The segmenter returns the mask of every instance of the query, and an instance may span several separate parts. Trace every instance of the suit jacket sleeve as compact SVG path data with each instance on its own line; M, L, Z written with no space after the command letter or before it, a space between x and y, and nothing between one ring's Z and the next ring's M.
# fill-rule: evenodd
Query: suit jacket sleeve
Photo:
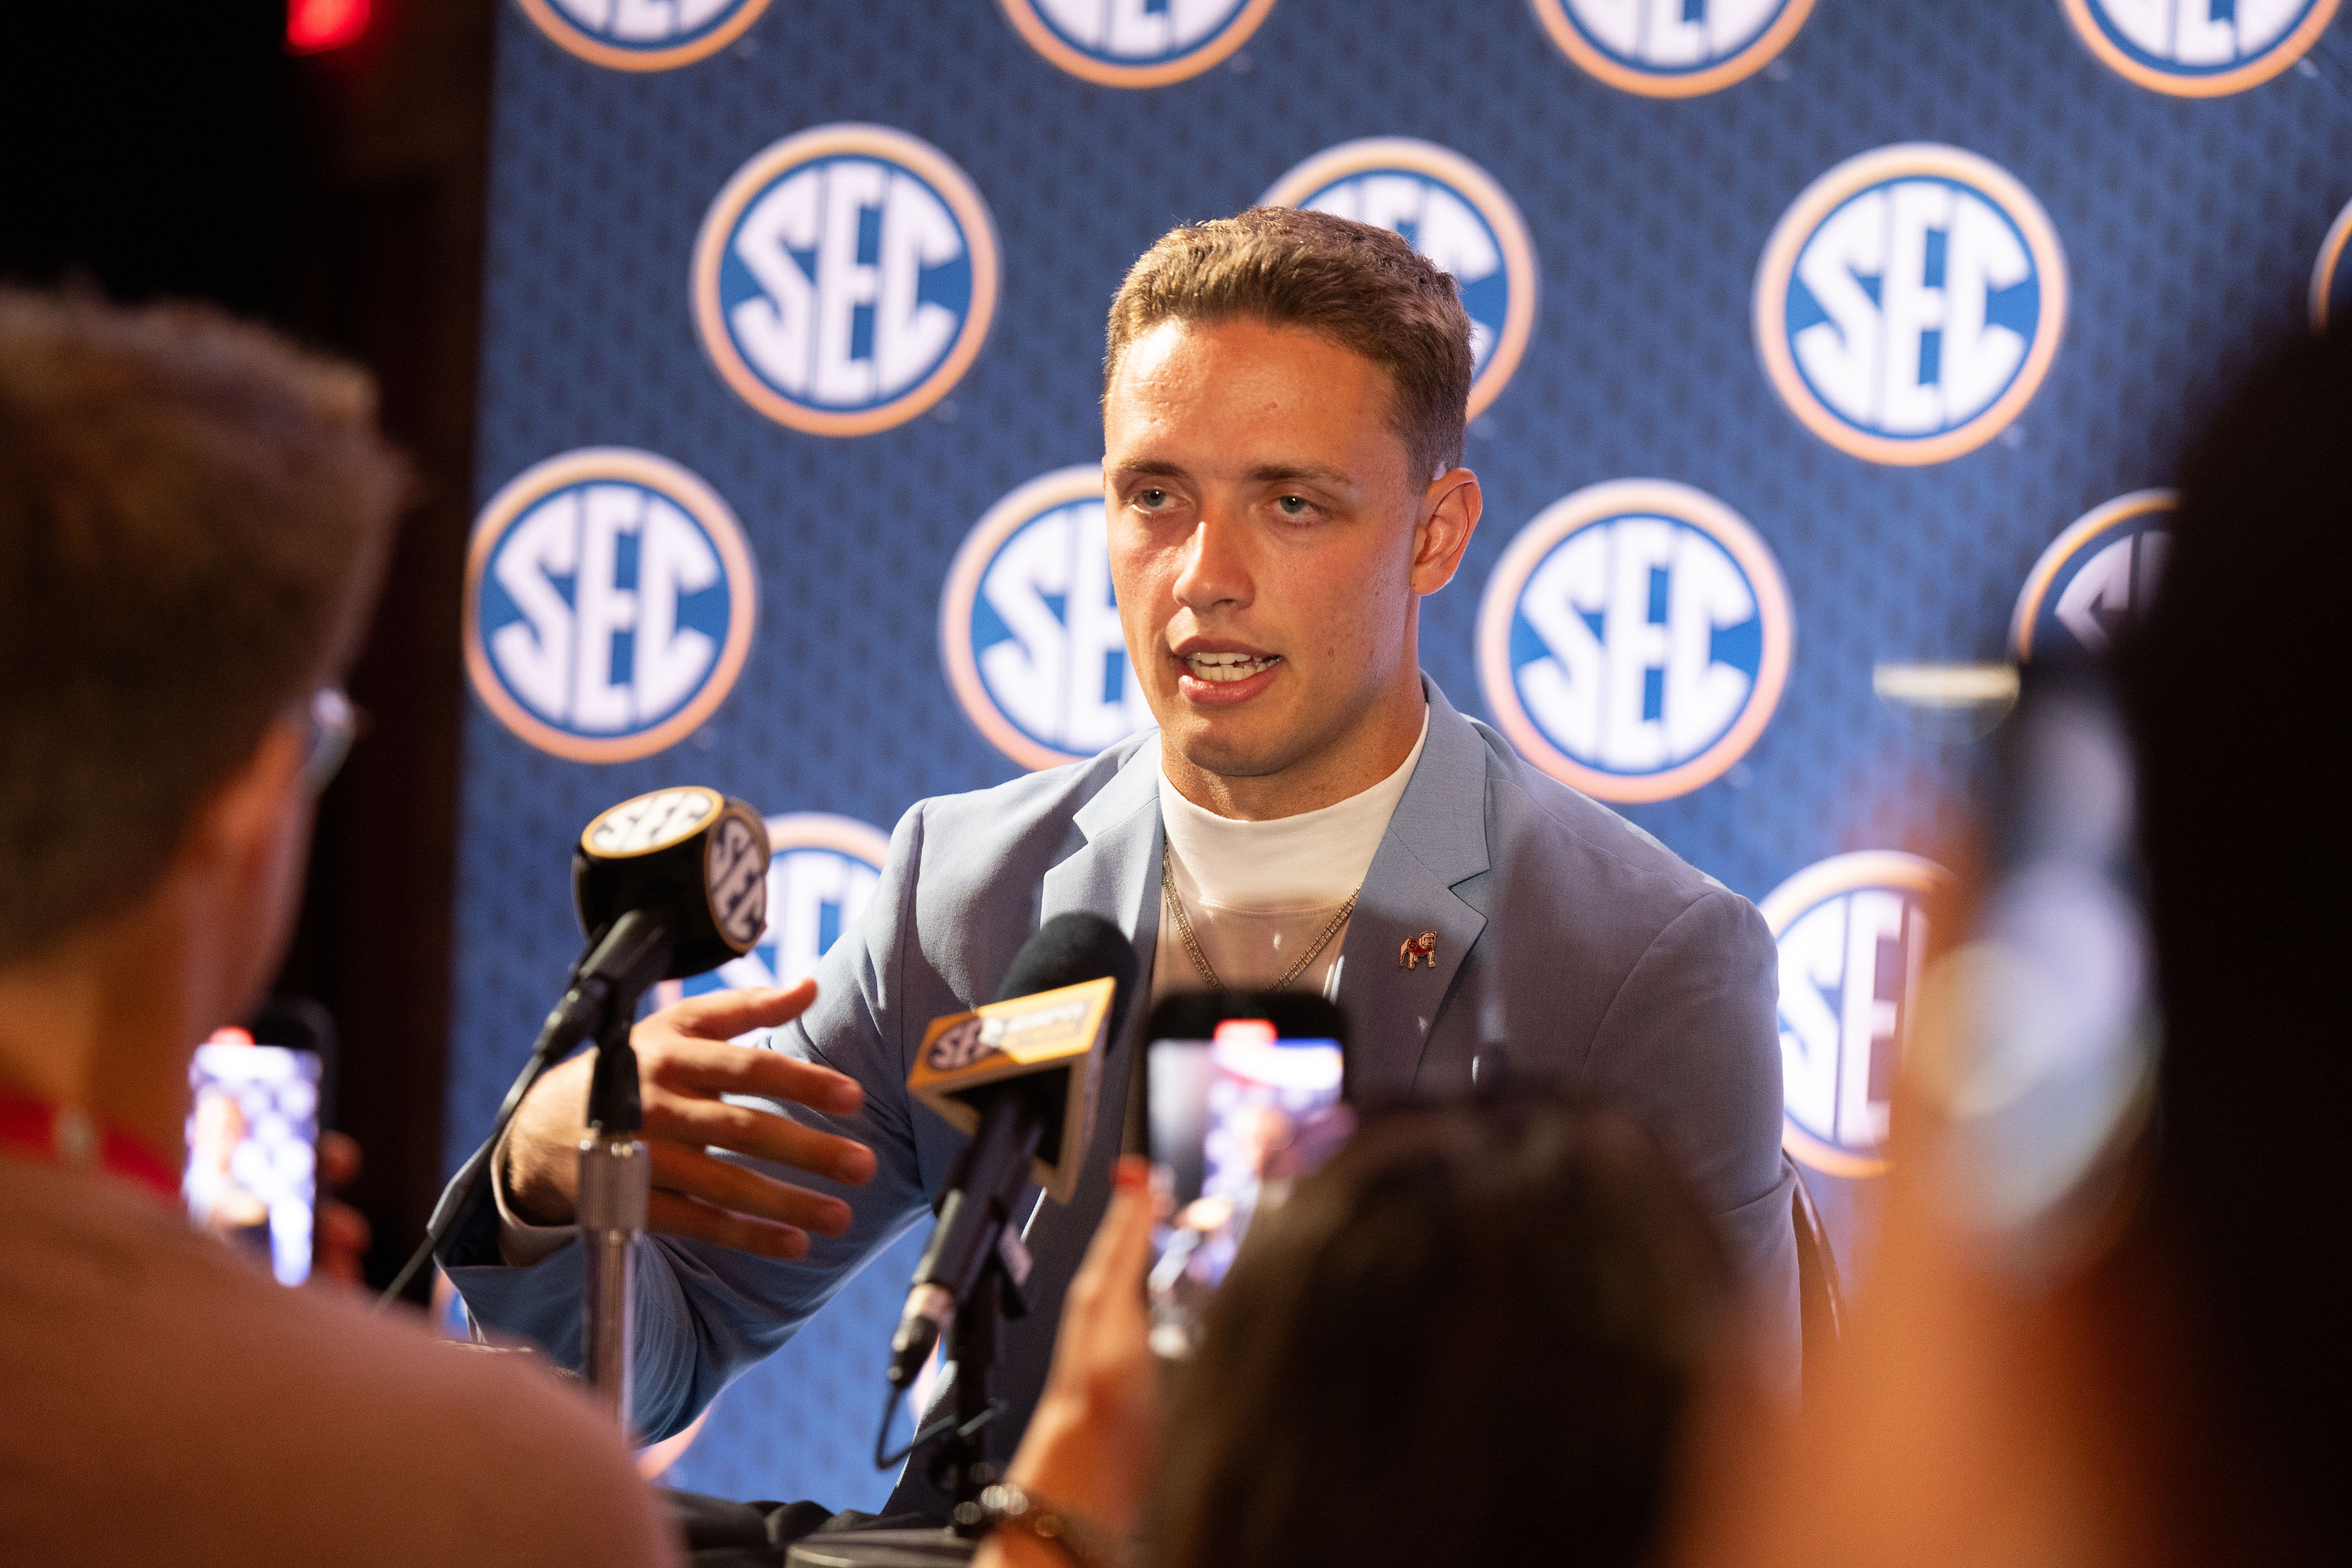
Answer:
M848 1203L854 1220L842 1237L814 1237L807 1258L785 1263L677 1237L648 1237L638 1248L636 1279L635 1409L639 1428L653 1441L683 1429L734 1376L782 1346L872 1257L928 1212L929 1194L919 1172L905 1077L907 1061L923 1022L907 1016L904 991L915 942L915 891L923 849L924 809L918 805L898 823L878 887L858 927L836 942L819 964L819 997L807 1014L761 1041L768 1047L834 1068L857 1079L866 1091L864 1108L854 1117L830 1118L800 1106L751 1099L740 1101L865 1142L877 1154L877 1174L866 1187L847 1188L810 1174L733 1155L721 1156ZM583 1272L578 1246L568 1246L527 1268L499 1263L494 1205L478 1201L441 1257L475 1321L495 1333L531 1340L569 1367L581 1361Z
M1588 1079L1596 1089L1645 1119L1717 1221L1729 1258L1768 1337L1775 1374L1793 1390L1801 1351L1797 1260L1792 1213L1794 1172L1780 1154L1781 1081L1777 1016L1776 947L1760 914L1746 900L1717 888L1696 900L1661 930L1628 974L1603 1016Z

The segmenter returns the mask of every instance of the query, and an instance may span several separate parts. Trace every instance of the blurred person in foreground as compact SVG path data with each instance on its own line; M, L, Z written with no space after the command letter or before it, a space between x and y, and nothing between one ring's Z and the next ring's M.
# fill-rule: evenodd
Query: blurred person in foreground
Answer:
M416 1320L375 1317L341 1290L291 1290L184 1217L179 1173L194 1047L254 1005L281 956L300 892L314 799L350 739L350 710L333 684L359 641L407 481L375 430L367 378L200 307L116 310L92 300L0 289L0 1561L195 1563L661 1563L675 1554L616 1436L589 1405L541 1373L438 1343Z
M2185 464L2171 552L2153 608L2117 656L2125 776L2134 772L2161 1042L2146 1057L2144 1110L2118 1120L2113 1151L2071 1193L2053 1193L2031 1226L1984 1223L1989 1197L2030 1162L2030 1145L1986 1161L1980 1134L2003 1108L1969 1092L1972 1068L2065 1010L2061 996L2020 1013L1982 959L2000 888L1979 873L1978 911L1941 924L1976 932L1930 967L1901 1095L1880 1258L1822 1397L1776 1442L1757 1442L1755 1419L1723 1418L1686 1560L1702 1564L2165 1564L2352 1562L2352 1344L2336 1277L2351 1179L2340 1157L2351 1094L2352 818L2345 811L2343 760L2352 754L2352 682L2343 653L2344 584L2352 574L2352 333L2296 345L2251 378Z
M1097 1568L1140 1529L1141 1560L1160 1568L1295 1568L1522 1562L1626 1566L1653 1561L1660 1542L1688 1405L1725 1350L1734 1299L1731 1271L1706 1219L1648 1136L1615 1113L1546 1096L1381 1112L1280 1207L1260 1216L1209 1310L1200 1352L1175 1373L1164 1426L1142 1282L1150 1262L1152 1197L1141 1161L1121 1161L1113 1201L1067 1300L1046 1391L1003 1486L988 1500L1018 1515L983 1543L982 1564Z

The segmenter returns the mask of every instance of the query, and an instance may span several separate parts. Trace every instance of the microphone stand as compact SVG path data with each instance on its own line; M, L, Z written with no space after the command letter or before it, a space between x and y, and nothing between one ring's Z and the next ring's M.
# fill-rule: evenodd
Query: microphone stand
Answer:
M629 1041L633 1006L611 1008L600 1029L586 1118L589 1131L579 1145L576 1213L584 1267L583 1375L611 1412L625 1442L632 1440L635 1266L636 1243L646 1231L650 1186L650 1154L637 1135L643 1122L637 1061Z
M949 1357L954 1367L951 1413L920 1430L896 1456L882 1453L877 1440L877 1468L886 1468L935 1440L944 1439L929 1459L928 1474L935 1488L954 1499L950 1529L846 1530L809 1536L787 1547L786 1568L945 1568L969 1563L986 1527L979 1494L1000 1478L986 1457L984 1431L1002 1407L991 1395L990 1385L996 1355L998 1321L1026 1315L1025 1285L1032 1259L1009 1217L963 1299L959 1301L946 1334ZM892 1399L886 1407L884 1432L904 1388L893 1384Z
M983 1533L983 1517L978 1504L979 1493L1000 1478L986 1458L984 1430L1000 1408L989 1392L996 1357L998 1320L1024 1317L1027 1304L1022 1289L1030 1270L1030 1256L1008 1217L967 1300L960 1304L949 1330L949 1352L954 1364L952 1426L929 1463L932 1484L954 1500L953 1522L956 1534L969 1540Z

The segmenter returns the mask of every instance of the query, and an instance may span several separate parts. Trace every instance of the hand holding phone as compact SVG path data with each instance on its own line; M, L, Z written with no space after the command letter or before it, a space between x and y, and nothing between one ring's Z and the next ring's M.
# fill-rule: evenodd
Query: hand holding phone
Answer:
M1354 1128L1347 1103L1344 1026L1336 1006L1320 997L1277 993L1176 996L1160 1004L1149 1025L1144 1104L1155 1181L1168 1210L1154 1234L1156 1261L1150 1275L1153 1350L1171 1360L1190 1356L1209 1300L1229 1268L1255 1215L1280 1204L1296 1180L1320 1164Z
M299 1285L309 1278L312 1260L322 1061L310 1050L252 1043L241 1031L225 1031L198 1048L191 1067L192 1109L187 1129L188 1161L183 1187L193 1220L268 1265L279 1282Z

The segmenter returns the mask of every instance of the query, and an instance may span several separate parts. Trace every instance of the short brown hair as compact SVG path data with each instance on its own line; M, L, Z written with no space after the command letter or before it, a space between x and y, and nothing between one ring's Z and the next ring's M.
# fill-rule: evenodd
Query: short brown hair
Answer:
M0 288L0 961L12 961L135 895L157 875L201 800L248 756L271 721L315 684L335 677L355 650L407 482L405 467L375 430L373 384L357 368L316 357L212 309L179 303L122 310L89 297Z
M1140 334L1168 319L1197 323L1239 318L1311 331L1379 364L1390 374L1394 393L1390 420L1420 481L1460 462L1473 367L1470 319L1460 301L1455 282L1390 230L1325 214L1283 207L1255 207L1232 217L1178 227L1160 237L1131 268L1109 310L1104 382L1106 393L1128 346Z

